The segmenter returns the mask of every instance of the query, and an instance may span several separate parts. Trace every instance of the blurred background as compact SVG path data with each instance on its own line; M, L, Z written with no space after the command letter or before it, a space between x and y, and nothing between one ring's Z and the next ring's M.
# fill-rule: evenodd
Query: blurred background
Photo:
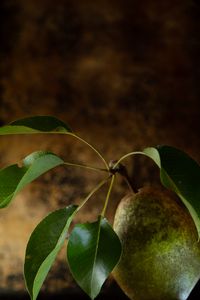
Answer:
M193 0L170 0L166 1L152 0L94 0L61 0L56 2L52 0L1 0L0 7L1 28L0 33L0 126L16 119L33 115L54 115L69 124L74 131L91 143L102 153L107 161L118 158L129 152L160 144L167 144L180 148L185 151L200 163L200 146L199 129L200 111L199 107L200 75L199 61L200 41L200 2ZM36 224L51 210L73 203L78 203L102 178L101 174L90 171L68 168L57 168L38 179L20 194L8 209L0 211L0 299L10 299L14 294L14 299L21 298L25 291L22 272L25 248L29 237ZM69 137L40 135L32 137L25 136L1 137L0 146L0 167L17 162L30 153L36 150L50 150L61 156L67 161L102 166L97 156L82 143ZM58 258L43 287L43 295L69 295L73 299L84 295L77 287L67 269L63 252ZM127 168L137 187L149 184L159 184L158 171L148 159L138 157L126 161ZM103 189L77 217L77 222L95 219L101 209L105 194ZM112 223L114 211L120 199L129 191L123 181L119 179L112 194L107 216ZM124 299L112 279L104 287L102 292L104 299L114 294L116 299ZM200 287L193 292L191 299L198 299Z

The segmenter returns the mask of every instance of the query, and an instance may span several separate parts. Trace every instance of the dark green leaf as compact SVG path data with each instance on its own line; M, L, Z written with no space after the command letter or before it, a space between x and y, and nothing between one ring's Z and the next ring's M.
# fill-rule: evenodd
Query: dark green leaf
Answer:
M54 154L49 152L38 151L31 154L24 159L21 166L17 165L17 164L9 166L5 168L0 170L0 208L6 207L17 193L21 190L28 184L49 170L64 163L64 161L60 158Z
M71 234L69 238L67 250L67 257L70 268L74 278L83 290L93 299L97 296L104 282L119 260L121 253L121 245L120 241L118 237L109 224L105 218L99 217L98 221L92 223L80 224L76 225Z
M68 125L67 125L62 121L54 117L50 116L32 116L34 117L29 117L14 121L8 125L1 127L0 128L0 135L17 134L24 134L43 133L61 133L72 132Z
M185 205L188 209L195 223L198 233L200 238L200 166L190 157L185 153L175 148L168 146L160 146L156 148L146 148L144 151L145 154L154 160L160 169L160 175L162 184L166 187L174 191L181 199Z
M55 211L50 214L37 225L30 238L27 247L26 252L24 269L24 273L26 284L28 290L32 300L36 299L43 283L53 263L65 240L67 232L77 206L71 206Z

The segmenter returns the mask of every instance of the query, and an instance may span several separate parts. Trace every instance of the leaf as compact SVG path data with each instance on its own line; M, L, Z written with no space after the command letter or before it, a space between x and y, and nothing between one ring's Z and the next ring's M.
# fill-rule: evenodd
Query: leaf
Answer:
M39 152L34 152L26 157L22 162L22 166L16 165L18 164L11 165L5 168L0 170L0 208L6 207L11 201L19 191L20 191L28 184L43 174L51 169L64 163L64 161L53 153L49 152L37 151Z
M168 146L159 146L155 148L148 148L144 149L144 154L145 154L154 160L160 169L160 176L162 184L176 193L181 199L189 211L191 215L196 226L198 233L199 238L200 236L200 166L190 157L185 153L175 148Z
M0 135L17 134L24 134L45 133L68 133L72 132L68 125L67 125L62 121L52 116L31 116L33 117L29 117L17 120L13 122L8 125L0 127Z
M105 218L99 217L98 221L93 223L79 224L75 226L69 238L67 250L67 257L70 269L74 278L83 290L93 299L97 296L104 282L119 260L121 253L121 245L120 241L118 237L109 224Z
M30 295L32 300L36 299L43 283L53 263L65 240L67 232L77 207L72 205L65 208L55 211L51 213L39 223L33 232L29 240L26 250L24 269L24 273L26 284L27 289Z

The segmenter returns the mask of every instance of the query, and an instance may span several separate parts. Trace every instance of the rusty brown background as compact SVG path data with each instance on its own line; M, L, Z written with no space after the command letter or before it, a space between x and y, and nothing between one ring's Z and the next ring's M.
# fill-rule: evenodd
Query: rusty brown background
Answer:
M77 133L98 148L107 160L116 159L128 152L159 144L168 144L182 149L200 162L200 147L199 124L200 120L199 97L200 5L198 1L188 0L145 0L141 1L103 0L62 0L58 1L48 0L1 0L0 5L1 28L0 67L0 125L5 124L17 118L34 115L54 115L68 123ZM60 168L43 176L22 192L8 209L0 211L0 293L5 294L11 291L19 293L25 291L22 275L25 246L32 230L42 217L52 210L73 202L78 203L102 177L102 174L76 169ZM98 158L84 144L62 136L49 137L44 136L28 137L1 137L0 146L0 167L18 161L33 151L43 149L51 150L69 161L87 163L101 166ZM54 292L76 286L65 266L64 256L62 252L44 286L44 292ZM146 159L127 160L127 167L137 186L145 184L157 183L157 170ZM77 221L93 220L97 216L105 195L103 190L91 203L77 219ZM120 199L128 190L120 179L112 194L108 215L111 221L116 206Z

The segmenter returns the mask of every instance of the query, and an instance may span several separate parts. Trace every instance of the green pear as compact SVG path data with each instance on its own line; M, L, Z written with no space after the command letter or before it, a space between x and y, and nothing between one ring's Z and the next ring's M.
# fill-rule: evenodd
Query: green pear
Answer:
M190 215L182 203L172 197L167 193L152 187L141 188L138 193L127 195L120 203L115 214L114 225L114 229L122 242L123 250L120 262L116 267L113 272L114 277L121 288L130 299L135 300L186 300L200 277L200 244L198 240L197 230Z

